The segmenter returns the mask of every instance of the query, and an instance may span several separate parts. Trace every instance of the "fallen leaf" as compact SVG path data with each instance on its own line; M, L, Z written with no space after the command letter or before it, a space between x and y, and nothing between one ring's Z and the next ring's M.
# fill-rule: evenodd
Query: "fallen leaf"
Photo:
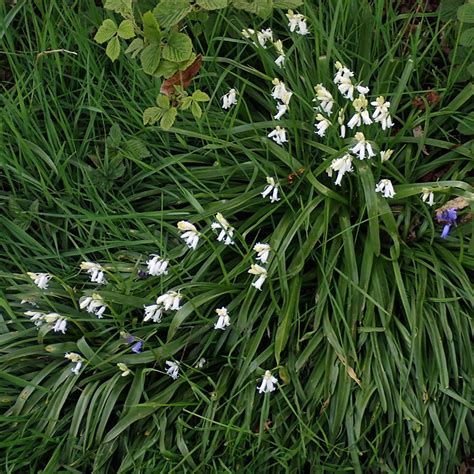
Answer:
M180 86L184 89L188 88L193 78L196 76L200 69L202 62L203 57L200 53L194 61L188 68L183 71L178 71L170 78L165 80L162 85L160 91L162 93L169 96L173 94L175 90L175 86Z

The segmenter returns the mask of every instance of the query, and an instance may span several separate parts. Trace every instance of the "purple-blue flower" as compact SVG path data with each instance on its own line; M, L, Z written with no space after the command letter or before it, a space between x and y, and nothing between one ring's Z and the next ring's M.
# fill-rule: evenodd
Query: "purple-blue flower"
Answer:
M457 216L457 212L455 208L450 208L437 213L436 218L438 222L444 224L444 226L441 234L441 238L446 239L449 233L451 226L456 224Z
M142 350L143 345L143 341L138 341L131 347L132 352L136 353L140 353Z

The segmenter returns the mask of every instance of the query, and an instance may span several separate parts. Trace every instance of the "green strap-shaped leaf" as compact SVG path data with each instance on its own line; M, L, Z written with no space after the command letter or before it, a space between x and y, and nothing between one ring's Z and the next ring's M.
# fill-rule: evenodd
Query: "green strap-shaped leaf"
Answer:
M157 18L160 25L164 28L168 28L175 25L188 15L192 8L189 0L162 0L156 7L153 11Z
M113 37L117 32L117 26L114 21L110 19L106 19L99 28L94 38L97 43L101 44L107 41Z
M135 36L134 28L133 23L131 20L123 20L120 24L117 32L118 36L124 39L130 39Z
M183 33L174 33L170 35L168 40L168 44L164 46L162 53L163 58L170 61L175 62L180 62L188 60L192 54L192 43L190 37Z
M196 0L197 5L198 5L202 8L208 10L213 10L222 9L228 6L228 0Z
M119 58L120 53L121 45L120 47L120 42L117 36L114 36L109 42L106 49L106 53L109 58L113 61L114 61Z
M161 57L161 47L159 43L152 43L142 50L140 57L141 64L145 73L152 75L158 67Z

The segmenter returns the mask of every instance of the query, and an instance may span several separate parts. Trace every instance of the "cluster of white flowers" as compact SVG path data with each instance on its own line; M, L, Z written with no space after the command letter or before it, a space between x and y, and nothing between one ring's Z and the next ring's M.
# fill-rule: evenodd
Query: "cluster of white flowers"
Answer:
M166 360L165 364L169 367L166 371L166 372L169 376L175 380L180 377L179 376L179 362Z
M270 202L273 203L279 201L280 199L278 195L278 184L273 177L266 177L266 180L267 184L264 189L261 193L262 197L265 198L270 195Z
M49 280L51 279L51 275L50 275L46 273L39 273L27 272L27 274L33 281L36 286L41 289L47 289L48 287Z
M264 376L263 376L261 385L257 389L261 395L261 393L266 393L271 392L275 390L275 384L278 382L276 378L272 374L269 370L266 370Z
M80 309L85 309L89 313L94 313L97 318L101 319L107 307L102 298L99 294L93 292L92 296L85 296L81 297L79 301L79 305Z
M168 272L167 267L168 269L169 261L161 258L160 255L153 254L149 257L152 257L146 263L148 267L148 271L149 275L153 276L157 276L166 275Z
M243 29L241 33L244 38L249 39L256 38L257 42L253 41L253 43L256 47L258 45L265 49L267 48L267 43L270 42L273 46L278 54L278 56L274 63L281 68L284 64L286 57L283 47L283 44L281 40L274 40L273 32L270 28L259 30L261 31L256 32L252 29L248 28L247 29Z
M149 305L144 306L145 310L143 322L148 322L150 319L157 323L161 322L162 317L164 311L176 311L181 308L180 304L181 296L179 292L172 291L168 291L168 292L158 297L155 304Z
M187 221L180 221L177 223L178 231L183 232L180 237L184 240L186 244L189 248L194 250L197 246L199 241L200 234L194 225Z
M39 311L26 311L24 314L29 317L32 322L38 327L39 327L45 324L51 329L55 332L60 332L64 334L67 329L67 320L62 316L56 313L43 313Z
M216 221L211 224L211 228L214 230L220 230L217 239L220 243L222 240L225 245L229 245L234 244L233 238L235 230L228 222L220 212L215 215Z
M252 281L252 286L259 290L260 290L268 275L266 268L258 264L251 264L251 268L249 269L248 273L256 276L257 278L253 283ZM263 264L267 263L271 249L269 244L259 242L252 248L257 254L256 260Z
M82 262L79 269L87 271L90 276L91 282L99 284L106 284L107 282L104 274L104 270L102 266L96 263L92 262Z
M295 32L301 35L306 35L310 33L307 26L306 19L304 15L296 13L289 9L286 15L289 21L288 26L291 32Z
M75 365L71 370L74 374L78 375L84 361L84 360L81 355L78 354L73 352L68 352L66 353L65 354L65 358L71 361L71 362L75 364Z

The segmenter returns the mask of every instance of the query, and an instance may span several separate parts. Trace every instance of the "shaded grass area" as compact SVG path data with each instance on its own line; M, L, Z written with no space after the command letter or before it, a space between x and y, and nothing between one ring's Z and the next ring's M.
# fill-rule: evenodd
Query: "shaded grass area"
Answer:
M467 454L472 433L472 291L468 273L473 267L472 228L468 218L443 242L431 211L419 198L422 188L434 184L439 205L458 195L471 201L472 141L456 129L472 109L473 84L457 82L459 73L443 49L443 40L456 47L456 25L441 21L436 13L403 13L382 1L311 2L304 8L313 36L285 39L288 59L283 73L266 50L256 49L239 37L240 28L250 26L253 19L223 15L213 17L195 42L206 57L196 85L213 97L200 122L183 115L170 132L141 125L141 112L153 102L161 84L143 75L135 63L124 57L112 66L92 38L105 13L92 2L19 3L1 39L11 77L3 83L0 164L1 236L0 353L2 461L5 471L82 472L233 471L302 472L317 468L326 472L453 472ZM394 159L383 166L357 163L357 174L339 190L324 172L342 145L336 133L318 142L313 132L313 85L330 83L336 59L349 65L375 93L390 96L397 124L397 134L374 137L380 145L397 149ZM236 246L220 247L208 230L196 252L186 251L175 229L177 220L192 220L203 231L219 211L237 228ZM78 270L81 260L99 261L107 268L110 284L100 291L110 308L102 321L78 309L78 298L94 288ZM264 138L273 125L272 77L282 77L295 93L285 125L291 139L283 148ZM19 300L36 298L41 308L67 315L70 328L65 336L32 327ZM143 306L171 288L181 290L186 305L157 325L142 323ZM269 241L274 253L264 291L256 292L247 271L253 261L252 248L257 241ZM164 278L139 279L138 272L151 252L170 258L170 273ZM280 178L282 200L273 206L260 199L266 175ZM255 386L267 368L278 374L279 391L259 397ZM395 200L388 202L374 195L374 182L383 175L397 183ZM224 305L229 309L233 326L226 332L213 331L214 308ZM63 354L67 351L81 352L88 364L79 377L73 377ZM56 276L43 293L33 287L26 271L44 271ZM119 333L124 330L146 341L144 353L131 355ZM239 89L239 104L226 115L217 102L231 86ZM441 101L420 111L411 102L434 88ZM271 26L281 39L288 37L284 15L280 14L256 27ZM182 376L175 382L164 374L164 360L181 360ZM127 363L134 376L120 377L117 362ZM36 58L38 52L62 48L79 54L57 53ZM194 368L201 356L209 361L203 370ZM412 137L417 125L425 129L423 138Z

